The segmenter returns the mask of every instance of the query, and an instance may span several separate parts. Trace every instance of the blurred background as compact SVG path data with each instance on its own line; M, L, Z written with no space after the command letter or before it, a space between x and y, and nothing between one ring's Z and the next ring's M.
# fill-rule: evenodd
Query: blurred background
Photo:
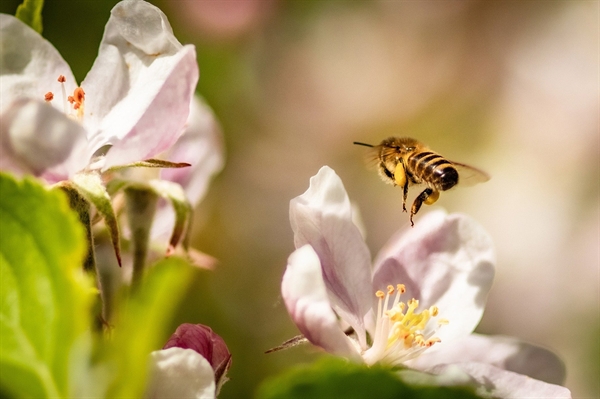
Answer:
M298 333L281 302L280 281L294 244L288 218L289 201L306 190L310 179L322 165L330 165L342 179L351 198L360 209L373 257L395 230L408 227L408 215L401 213L401 191L385 184L365 165L365 148L351 145L353 141L376 143L391 135L416 137L448 158L487 170L493 179L484 185L445 192L434 206L468 214L484 225L496 243L498 272L478 332L509 335L553 349L567 363L567 385L575 397L599 397L600 365L599 272L600 268L599 1L514 2L510 1L319 1L235 0L215 1L150 1L165 11L180 42L196 44L201 74L198 91L215 110L223 129L227 156L225 169L216 179L198 209L194 229L194 247L220 260L214 271L199 271L172 326L185 322L208 324L225 339L233 355L233 364L220 398L248 397L262 380L294 365L312 361L322 354L306 346L266 355L262 353ZM51 0L44 5L44 36L58 48L80 82L91 67L114 0ZM0 11L13 14L19 1L1 0Z

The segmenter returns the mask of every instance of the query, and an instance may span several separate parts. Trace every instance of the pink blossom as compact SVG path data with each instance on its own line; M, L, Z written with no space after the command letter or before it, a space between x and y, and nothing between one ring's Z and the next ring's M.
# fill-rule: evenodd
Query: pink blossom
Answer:
M0 126L0 168L19 173L32 173L45 179L50 183L68 179L84 168L104 170L112 166L125 164L153 157L171 147L182 134L190 111L190 105L199 75L194 45L180 45L175 37L165 15L156 6L141 0L123 0L114 7L105 29L98 56L79 89L68 65L53 46L41 36L16 18L9 15L0 14L0 32L4 40L0 55L2 70L0 77L0 110L2 122ZM67 96L75 97L75 102L68 104ZM54 99L49 103L44 101L45 96Z
M487 337L471 334L482 317L487 295L493 282L495 258L491 239L481 226L465 215L430 212L410 229L396 233L380 252L372 265L370 253L358 228L352 221L352 208L342 182L332 169L324 166L311 180L309 190L290 202L290 216L296 250L290 255L282 283L282 294L289 313L303 335L313 344L331 353L371 364L377 363L408 367L438 375L458 372L487 390L492 396L513 397L526 391L529 396L570 397L570 391L558 385L564 378L564 368L558 358L549 351L516 340L500 337Z

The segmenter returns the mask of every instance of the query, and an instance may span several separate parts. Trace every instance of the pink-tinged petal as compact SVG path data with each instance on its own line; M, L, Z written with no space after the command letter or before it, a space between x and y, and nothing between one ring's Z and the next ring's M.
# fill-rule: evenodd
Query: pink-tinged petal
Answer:
M151 399L166 398L186 398L215 399L216 388L213 370L208 361L194 350L173 347L168 349L152 352L148 386L145 398Z
M531 378L528 376L509 371L487 364L471 362L463 363L438 365L427 371L436 374L444 374L447 370L458 369L464 372L471 377L473 381L479 385L478 393L495 398L572 398L571 393L567 388Z
M169 338L168 342L164 345L163 349L175 347L186 349L192 349L204 357L210 364L214 371L215 381L219 387L219 382L226 379L226 373L231 364L231 355L223 339L209 327L201 324L194 324L184 323L178 327L174 334Z
M191 106L189 118L184 133L172 147L165 153L163 158L175 162L183 162L191 164L190 168L166 169L161 170L161 178L178 183L183 187L187 198L192 205L196 205L203 197L213 176L222 169L224 162L224 144L220 127L212 111L202 98L194 96Z
M333 307L338 314L354 328L363 347L366 343L363 317L370 310L375 291L371 291L370 253L359 230L352 220L352 208L344 187L340 179L331 168L324 166L310 180L310 187L305 193L290 202L290 218L296 249L309 243L318 255L322 268L322 276Z
M289 314L303 335L312 343L330 353L351 358L358 359L358 353L351 344L350 340L341 329L336 316L331 307L322 276L319 258L313 248L309 245L305 245L292 253L289 258L287 268L282 279L282 295Z
M449 324L442 327L436 334L442 341L427 351L436 351L453 339L469 335L480 321L494 274L495 257L491 238L482 227L472 219L460 214L447 215L442 212L432 212L419 220L414 227L395 235L382 250L375 263L373 282L373 289L384 289L387 285L401 283L406 285L407 291L403 298L409 299L413 297L420 301L420 310L437 304L439 310L439 317L449 320Z
M192 102L189 119L184 133L172 147L160 157L174 162L185 162L191 164L191 167L175 169L162 169L161 174L161 179L177 183L184 189L187 200L194 206L198 204L206 192L213 176L222 169L224 161L224 149L221 131L212 111L201 99L195 96ZM170 205L163 201L157 210L152 229L152 240L166 242L171 235L175 221L175 212Z
M62 74L66 79L65 86L67 95L71 94L76 87L76 83L70 68L53 45L28 26L13 16L0 13L0 114L4 111L14 99L25 98L44 100L46 93L50 92L54 94L53 106L64 112L63 105L67 99L62 97L62 90L57 78Z
M2 169L33 174L44 178L50 183L68 179L76 172L84 168L90 159L90 155L87 150L87 142L85 132L82 126L44 102L36 100L21 99L12 103L1 116L0 125L0 150Z
M517 373L526 375L532 378L553 384L560 384L564 383L566 372L564 364L553 352L544 348L526 343L512 337L496 336L488 336L473 334L466 337L454 340L451 345L443 346L436 352L426 352L418 358L407 362L407 366L422 370L428 369L438 364L465 362L473 362L490 364L496 367Z
M106 26L98 57L82 85L86 92L85 115L83 123L87 128L95 150L106 144L114 145L107 155L105 167L121 164L152 157L170 147L182 134L189 112L190 103L198 78L198 70L194 45L182 46L175 38L165 15L158 8L144 1L128 0L116 4Z

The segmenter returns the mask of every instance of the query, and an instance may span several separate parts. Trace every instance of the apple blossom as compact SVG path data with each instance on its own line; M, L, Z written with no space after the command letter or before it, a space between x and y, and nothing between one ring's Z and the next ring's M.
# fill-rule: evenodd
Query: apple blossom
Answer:
M0 129L2 168L17 172L30 172L52 183L68 179L84 168L105 170L110 167L147 159L168 149L181 135L190 110L190 104L198 77L198 71L194 46L180 44L174 36L166 17L158 8L142 0L123 0L113 8L101 42L98 57L79 88L68 65L53 46L27 25L10 15L0 14L0 29L3 44L0 53L0 111L2 118ZM94 154L102 156L95 162Z
M19 174L31 173L46 180L49 184L57 183L72 197L81 194L88 203L94 204L109 230L117 258L120 265L119 233L109 194L114 195L119 189L135 191L139 175L125 171L132 166L159 168L184 168L180 172L164 171L160 179L157 171L143 174L141 196L162 196L169 199L178 212L175 219L173 209L161 206L155 230L173 231L168 249L175 247L189 224L191 209L203 195L210 179L222 166L223 160L220 130L212 112L205 103L192 96L199 76L194 45L181 45L174 36L166 16L156 7L142 0L123 0L113 8L101 42L98 57L79 88L68 65L53 46L27 25L10 15L0 15L0 30L3 40L0 56L1 71L0 78L0 168ZM144 226L135 226L135 230L143 233L136 238L137 263L143 264L147 250L144 241L153 219L154 208L145 210ZM88 207L77 210L86 220L90 220ZM165 156L168 161L147 159L157 155Z
M201 324L185 324L179 326L162 349L151 354L151 370L149 387L145 397L152 398L182 397L189 398L214 398L218 393L223 383L227 381L226 374L231 364L231 355L223 339L209 327Z
M296 249L289 258L282 282L282 295L289 313L303 335L313 344L331 353L371 364L380 363L392 366L410 367L439 375L456 369L475 382L492 381L492 386L486 385L493 395L505 397L526 390L532 395L540 393L549 397L570 397L569 390L558 385L564 377L564 368L556 356L549 351L516 341L493 337L483 337L471 334L481 318L494 273L494 254L491 238L474 220L459 214L447 215L441 211L429 213L407 232L400 231L389 240L371 266L370 253L359 230L352 220L352 208L342 182L332 169L324 166L311 180L309 190L290 202L290 217ZM511 382L529 381L526 385L513 386Z

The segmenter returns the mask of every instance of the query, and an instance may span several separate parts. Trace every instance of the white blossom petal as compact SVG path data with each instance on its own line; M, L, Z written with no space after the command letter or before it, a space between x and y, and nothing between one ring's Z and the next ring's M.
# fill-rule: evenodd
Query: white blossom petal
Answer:
M62 97L62 90L57 78L62 74L66 79L65 86L67 94L71 94L76 86L75 79L69 66L52 44L27 25L11 15L0 14L0 113L4 112L11 102L20 98L29 98L43 100L46 93L51 92L56 96L51 105L64 113L63 106L67 99Z
M185 162L191 164L192 167L176 169L162 169L160 178L180 184L184 189L187 198L192 205L196 205L204 196L212 177L221 170L224 164L224 148L223 139L220 127L211 109L200 97L196 96L192 100L189 118L184 133L174 145L164 154L164 158L173 162Z
M165 15L156 7L144 1L136 0L125 0L115 6L107 23L97 59L81 86L86 90L85 118L83 122L87 129L94 151L107 143L113 145L107 156L105 167L149 158L165 150L175 142L182 133L189 113L189 106L198 78L195 49L193 45L182 46L173 35Z
M215 399L215 378L213 369L209 362L197 352L191 349L183 349L176 346L168 349L151 352L151 369L149 375L149 384L145 397L149 399L171 398Z
M435 305L439 307L439 317L449 320L449 324L442 327L436 335L443 341L427 351L434 351L445 345L454 338L465 336L472 332L480 320L494 275L495 258L491 239L484 229L472 219L460 214L446 215L442 212L432 212L423 217L414 227L395 235L386 245L375 262L373 282L373 289L383 289L389 284L393 285L401 283L406 285L407 291L404 297L409 299L413 297L420 301L420 310Z
M309 243L318 255L322 266L322 275L333 307L339 315L355 329L362 346L366 346L365 331L363 317L370 310L375 291L371 291L370 280L370 253L359 230L352 221L352 207L342 182L331 168L324 166L310 180L310 187L305 193L290 202L290 217L296 249Z
M423 370L427 369L439 364L465 362L474 362L490 364L496 367L517 373L526 375L532 378L553 384L563 384L565 379L565 367L561 360L552 352L544 348L526 343L512 337L496 336L487 336L476 334L472 334L466 337L455 340L451 345L443 346L436 352L426 352L418 358L407 362L407 366Z
M465 363L443 364L435 366L427 371L437 374L443 374L449 369L457 369L461 370L471 377L474 381L480 385L477 392L478 394L496 398L542 398L546 399L553 398L571 398L571 393L567 388L537 380L524 375L502 369L488 364L472 362Z
M76 172L85 167L90 155L87 151L87 140L83 127L44 102L30 99L21 99L12 103L1 116L0 127L0 154L2 158L1 167L12 171L28 172L44 178L50 183L68 179Z
M282 280L282 295L289 314L303 335L313 344L321 347L328 352L342 356L354 358L359 358L358 353L351 344L349 339L341 329L336 316L331 307L322 276L319 258L313 248L309 245L305 245L293 252L288 259L288 264Z
M222 169L224 162L224 148L222 134L218 123L212 111L201 98L196 95L193 99L186 129L177 142L160 157L175 162L183 162L190 163L190 167L174 169L162 169L161 174L161 179L170 181L181 185L190 204L195 207L203 197L213 176ZM151 236L153 240L166 241L172 232L175 221L175 213L171 205L162 201L157 210L152 227Z

